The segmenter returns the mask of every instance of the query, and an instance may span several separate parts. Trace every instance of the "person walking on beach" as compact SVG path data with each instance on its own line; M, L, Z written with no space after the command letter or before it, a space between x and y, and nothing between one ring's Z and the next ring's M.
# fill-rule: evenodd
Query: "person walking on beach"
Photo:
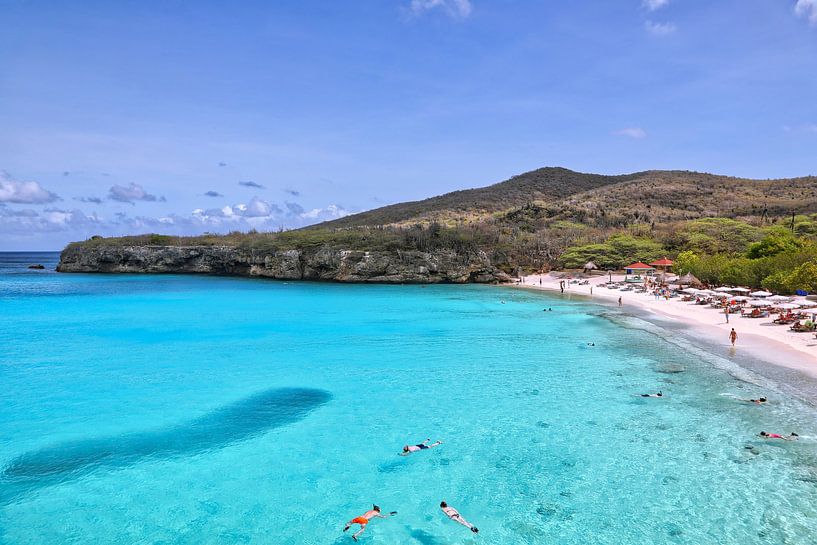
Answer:
M382 515L379 506L373 504L373 508L362 515L354 518L348 522L343 530L345 532L350 528L352 524L356 524L360 525L360 530L352 535L353 540L357 542L357 539L365 530L368 523L374 518L387 518L396 515L397 511L393 511L388 515Z
M434 444L428 445L430 438L428 438L420 444L412 445L405 445L400 455L403 456L407 456L413 452L417 452L421 450L429 449L433 448L442 444L442 440L437 440Z
M458 511L454 508L447 505L447 503L443 500L440 504L441 509L449 519L463 525L468 528L474 533L478 533L478 528L474 526L462 517Z
M724 312L727 325L729 322L729 308L728 303L724 305Z
M618 299L618 306L621 307L622 305L622 299L621 295Z
M738 336L734 328L732 328L729 337L732 346L734 347Z

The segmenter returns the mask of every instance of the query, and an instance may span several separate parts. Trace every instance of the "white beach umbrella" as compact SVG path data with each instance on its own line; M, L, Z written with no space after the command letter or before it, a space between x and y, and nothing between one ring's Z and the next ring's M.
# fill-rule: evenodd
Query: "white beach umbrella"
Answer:
M702 289L697 291L697 295L707 296L716 294L716 292L706 289Z
M731 291L735 293L748 293L751 291L750 290L746 288L737 287L735 288L731 288L730 292Z
M733 301L744 302L749 300L749 298L745 296L736 296L732 297L732 299Z
M767 301L763 300L750 300L748 304L753 307L766 307L771 306L771 303Z
M762 291L758 291L750 293L751 296L756 297L765 297L772 296L773 294L769 292L760 290Z
M774 296L767 297L766 300L776 302L782 302L789 301L793 298L780 295L772 295Z
M715 289L714 291L718 292L727 293L733 291L733 288L723 286Z
M727 298L731 296L727 293L716 293L715 292L714 297L719 298Z
M688 287L681 290L680 291L684 293L690 294L694 294L698 292L699 290L695 288Z
M781 304L775 305L776 308L786 310L791 310L796 309L801 307L801 305L796 303L783 303Z

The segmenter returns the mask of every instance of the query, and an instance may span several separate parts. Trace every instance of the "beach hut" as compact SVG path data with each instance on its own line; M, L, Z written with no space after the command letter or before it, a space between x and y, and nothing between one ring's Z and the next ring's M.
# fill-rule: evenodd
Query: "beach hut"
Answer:
M673 261L668 259L667 257L663 257L663 258L655 261L649 264L649 265L658 269L664 272L668 272L671 268L673 264Z
M584 265L583 270L585 274L589 273L593 270L597 270L599 268L591 261L589 261Z
M625 282L642 282L642 275L653 275L656 269L647 264L642 262L637 262L625 267ZM627 275L633 275L633 278L628 278Z

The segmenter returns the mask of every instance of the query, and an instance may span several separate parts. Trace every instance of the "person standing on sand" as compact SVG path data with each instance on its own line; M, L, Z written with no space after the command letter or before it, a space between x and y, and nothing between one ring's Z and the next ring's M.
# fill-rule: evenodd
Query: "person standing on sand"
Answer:
M735 346L736 341L738 336L734 328L732 328L730 333L729 336L732 346Z
M368 523L374 518L387 518L396 515L397 511L393 511L388 515L382 515L379 506L373 504L373 508L362 515L354 518L348 522L343 530L345 532L350 528L352 524L356 524L360 525L360 530L356 533L352 535L353 540L357 542L357 539L365 530Z
M540 288L542 285L542 279L540 276L539 281Z
M729 311L728 302L724 307L724 312L727 325L729 322Z

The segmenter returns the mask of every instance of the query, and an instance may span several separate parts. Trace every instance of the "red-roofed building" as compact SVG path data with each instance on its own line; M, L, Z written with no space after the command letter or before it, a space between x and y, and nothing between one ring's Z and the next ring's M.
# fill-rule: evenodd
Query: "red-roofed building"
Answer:
M665 257L650 263L651 266L667 270L672 267L673 261Z

